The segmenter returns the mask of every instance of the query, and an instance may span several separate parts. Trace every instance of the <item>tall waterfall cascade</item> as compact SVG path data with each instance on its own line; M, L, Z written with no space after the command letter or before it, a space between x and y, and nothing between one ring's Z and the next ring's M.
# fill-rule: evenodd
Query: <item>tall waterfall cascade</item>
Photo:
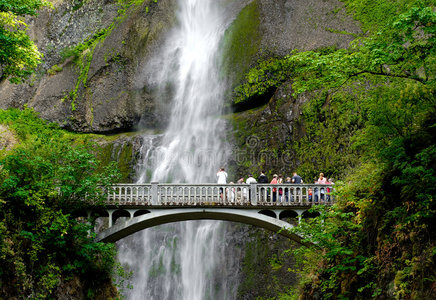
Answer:
M168 35L159 52L147 64L144 74L148 74L147 82L157 90L156 100L167 106L170 116L167 129L162 136L143 136L144 144L141 154L141 163L138 167L138 184L152 181L177 183L182 182L193 183L216 182L215 175L221 165L227 161L228 146L226 142L225 122L221 117L225 85L219 77L219 45L230 19L226 16L225 7L230 1L204 0L180 0L177 13L178 23ZM133 272L132 284L134 288L125 292L128 299L184 299L188 300L205 299L236 299L237 281L237 272L230 267L236 265L232 259L238 255L226 255L226 223L214 221L189 221L164 225L142 231L119 242L119 261Z

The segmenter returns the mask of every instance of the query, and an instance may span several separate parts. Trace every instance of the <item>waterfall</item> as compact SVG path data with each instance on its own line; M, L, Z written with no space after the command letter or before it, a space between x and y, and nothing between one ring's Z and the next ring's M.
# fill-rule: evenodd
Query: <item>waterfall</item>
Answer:
M178 23L167 36L162 48L146 65L147 82L157 90L156 97L161 104L167 107L170 114L168 127L162 136L144 136L144 144L141 154L141 166L139 166L138 182L156 181L161 182L186 183L216 182L215 175L219 167L226 162L228 150L226 142L225 121L219 117L222 112L224 85L219 76L218 57L219 43L229 22L225 19L224 6L227 1L207 0L180 0L177 15ZM232 261L233 255L228 255L226 248L226 223L214 221L188 221L160 226L139 232L119 243L119 261L133 271L132 290L127 292L127 299L184 299L188 300L205 299L236 299L236 271L229 268L236 263Z

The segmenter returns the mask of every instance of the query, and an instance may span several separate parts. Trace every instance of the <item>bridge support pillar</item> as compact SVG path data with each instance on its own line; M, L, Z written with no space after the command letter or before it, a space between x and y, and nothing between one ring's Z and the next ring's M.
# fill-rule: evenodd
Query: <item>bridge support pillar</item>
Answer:
M151 182L151 204L153 205L157 205L158 203L158 182Z
M305 209L297 209L295 210L298 215L298 224L302 223L301 222L302 214L307 210Z
M111 228L113 224L112 219L112 215L115 210L111 209L106 210L108 211L108 228Z
M250 197L251 205L257 205L257 190L256 183L251 183L250 186L250 194L249 192Z
M87 214L87 218L86 223L90 225L91 224L90 221L92 211L91 210L87 210L86 212ZM89 237L91 234L91 229L90 228L87 232Z
M128 212L130 216L129 220L130 219L134 218L134 214L136 210L128 209L127 212Z
M276 219L279 219L280 221L280 214L283 210L284 209L281 209L277 210L272 210L275 214L276 215Z

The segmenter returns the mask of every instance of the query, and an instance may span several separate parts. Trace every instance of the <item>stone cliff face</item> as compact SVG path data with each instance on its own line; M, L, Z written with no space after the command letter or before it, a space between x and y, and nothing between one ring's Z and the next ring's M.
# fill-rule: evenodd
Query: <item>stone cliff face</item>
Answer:
M42 11L37 18L30 19L30 33L44 55L44 60L35 74L25 83L17 86L5 81L0 83L0 108L29 106L40 112L43 118L53 121L70 130L85 132L98 132L129 131L142 119L141 125L150 128L162 128L165 112L154 100L152 92L144 81L144 65L156 49L164 35L174 22L175 0L143 1L125 1L123 5L113 0L57 0L52 2L55 8ZM242 79L245 72L260 58L287 54L293 49L305 50L331 45L346 46L351 37L332 33L333 30L357 31L356 26L338 8L341 4L335 0L322 1L318 0L301 1L289 0L236 1L230 9L241 11L230 27L223 42L226 72L234 85Z
M224 60L225 68L230 77L233 85L237 84L242 80L245 73L251 66L255 65L257 60L267 58L288 55L293 50L305 51L334 45L340 48L345 48L352 39L351 35L339 34L335 32L345 31L351 33L359 33L359 27L342 9L342 4L336 0L254 0L245 6L228 30L224 42Z
M0 84L0 108L29 106L41 113L42 118L59 123L63 127L76 131L89 132L104 132L128 130L144 115L149 119L148 124L154 124L154 104L148 91L143 87L136 84L138 67L152 52L158 43L158 37L162 35L173 21L174 1L170 0L156 2L144 0L141 5L134 1L127 1L123 6L115 1L107 1L91 0L87 1L69 0L53 1L54 8L42 11L37 18L30 20L30 34L36 41L39 48L44 54L44 61L34 75L24 84L17 86L5 81Z
M234 114L233 118L234 122L234 136L239 149L243 155L230 163L236 168L235 172L242 175L249 172L258 173L263 169L275 173L282 173L289 177L291 170L295 170L298 163L295 159L294 154L288 151L288 145L293 139L297 139L305 134L304 124L300 120L303 104L310 99L310 95L302 94L296 98L292 96L291 82L287 82L278 88L271 97L268 95L264 96L267 104L238 113Z

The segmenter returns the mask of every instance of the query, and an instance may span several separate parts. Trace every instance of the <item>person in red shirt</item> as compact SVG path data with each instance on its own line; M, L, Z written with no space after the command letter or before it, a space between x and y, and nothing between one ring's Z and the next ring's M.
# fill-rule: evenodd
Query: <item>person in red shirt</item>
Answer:
M273 198L273 202L276 202L277 198L277 188L275 187L273 187L272 192ZM274 173L273 178L270 183L271 184L278 184L278 176L279 175L275 174Z
M311 188L308 188L308 201L311 202L313 198L313 192Z
M320 173L319 177L317 181L315 181L315 184L328 184L327 178L325 178L323 173ZM322 200L326 199L324 197L325 192L325 188L323 187L321 187L320 190L320 199ZM315 192L315 202L319 201L318 200L318 195L317 191L318 189L316 187Z
M331 197L331 195L330 195L333 189L332 187L328 187L326 188L327 194L327 201L330 201ZM330 177L327 181L327 184L332 185L334 185L333 179L331 178Z
M323 173L320 173L320 175L318 179L315 183L320 184L327 184L328 182L327 183L327 178L325 178Z

